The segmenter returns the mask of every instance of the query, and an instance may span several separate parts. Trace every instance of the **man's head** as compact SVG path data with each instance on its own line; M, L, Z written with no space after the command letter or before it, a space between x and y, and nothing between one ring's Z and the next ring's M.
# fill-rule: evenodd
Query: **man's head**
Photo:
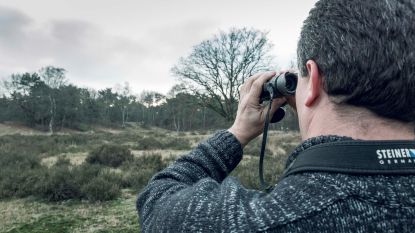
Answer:
M297 50L299 68L301 76L310 78L310 69L314 66L316 71L321 78L321 85L331 102L339 106L355 106L367 109L381 117L402 122L415 122L415 2L411 0L379 0L375 1L367 0L320 0L311 11L303 26Z

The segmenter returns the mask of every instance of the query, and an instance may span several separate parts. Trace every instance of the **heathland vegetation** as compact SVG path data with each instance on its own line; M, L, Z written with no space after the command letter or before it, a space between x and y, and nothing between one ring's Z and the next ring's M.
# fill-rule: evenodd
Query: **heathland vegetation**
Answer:
M134 123L127 123L125 128L111 129L102 128L86 132L61 133L52 135L40 132L33 132L29 135L15 127L8 125L8 134L0 136L0 212L2 216L0 223L0 232L136 232L138 228L138 219L135 209L136 196L152 176L156 172L171 164L177 157L190 151L193 147L213 133L213 131L174 132L158 128L145 129ZM297 134L272 131L267 151L266 170L266 180L275 182L282 171L286 156L300 140ZM245 148L243 160L233 173L248 188L258 189L258 157L260 140L256 140ZM7 128L5 124L0 124L1 128ZM21 134L14 134L13 129Z

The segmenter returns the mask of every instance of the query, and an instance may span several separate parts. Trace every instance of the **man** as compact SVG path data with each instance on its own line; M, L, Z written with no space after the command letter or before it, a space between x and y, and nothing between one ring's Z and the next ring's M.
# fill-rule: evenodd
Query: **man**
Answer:
M179 159L172 165L154 176L137 201L143 232L255 232L259 231L274 232L413 232L415 221L415 176L410 170L403 174L389 174L389 170L374 170L368 174L363 171L348 172L347 167L341 171L303 171L287 175L275 185L270 193L245 189L237 180L227 176L241 160L243 147L250 141L262 133L266 110L258 103L263 84L275 75L275 71L252 76L240 89L241 97L235 122L229 130L220 132L201 144L189 154ZM308 151L337 143L357 145L364 149L372 145L392 145L396 143L405 143L413 146L406 149L390 150L377 150L379 163L395 162L394 158L399 156L412 165L412 153L415 146L414 120L415 116L415 2L411 0L320 0L304 23L298 45L299 78L295 99L303 143L297 147L288 160L288 169ZM282 98L274 101L271 112L275 111L286 99ZM363 162L370 154L358 154ZM335 156L343 151L332 151L330 155ZM350 158L343 156L344 162ZM287 99L291 104L295 100Z

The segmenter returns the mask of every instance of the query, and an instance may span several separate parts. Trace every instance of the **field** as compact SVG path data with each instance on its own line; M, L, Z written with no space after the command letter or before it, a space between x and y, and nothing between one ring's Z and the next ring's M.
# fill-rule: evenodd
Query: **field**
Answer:
M212 135L215 131L195 132L173 132L160 129L142 128L133 124L124 129L99 129L82 133L69 131L51 135L17 126L0 124L0 232L60 232L139 232L138 218L135 208L135 201L137 195L154 173L167 166L179 156L187 153L200 142ZM271 130L266 154L265 175L267 182L275 182L282 171L287 156L300 141L299 135L293 132L285 133ZM232 175L238 177L247 188L258 189L258 157L260 145L260 138L250 143L244 150L244 158Z

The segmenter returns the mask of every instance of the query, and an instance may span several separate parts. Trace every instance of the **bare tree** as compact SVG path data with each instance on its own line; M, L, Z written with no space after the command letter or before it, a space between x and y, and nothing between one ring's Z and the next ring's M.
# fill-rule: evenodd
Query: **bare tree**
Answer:
M68 81L65 76L66 70L62 68L50 66L46 66L48 67L44 67L39 70L39 73L44 83L51 88L55 88L55 89L68 84Z
M269 53L273 45L267 40L267 32L258 31L258 30L242 28L243 29L231 29L228 33L222 32L210 39L202 42L194 47L192 52L188 57L180 59L177 65L172 68L173 74L181 80L186 85L189 90L199 98L201 104L215 111L231 122L235 117L239 95L238 88L248 77L257 72L270 69L273 61L273 57Z
M66 71L65 69L57 67L49 66L42 68L39 71L40 76L43 82L50 88L48 96L50 105L49 112L50 116L49 125L49 130L50 134L54 134L54 130L53 128L55 123L56 111L57 106L56 105L56 100L57 90L61 87L65 85L67 85L68 82L65 75Z
M128 121L128 116L129 112L127 111L129 110L128 108L131 102L134 101L135 97L131 95L132 93L132 91L128 82L125 82L124 84L125 85L117 84L115 88L116 92L118 95L118 104L120 108L121 112L122 122L122 127L125 128L126 124L127 119Z

